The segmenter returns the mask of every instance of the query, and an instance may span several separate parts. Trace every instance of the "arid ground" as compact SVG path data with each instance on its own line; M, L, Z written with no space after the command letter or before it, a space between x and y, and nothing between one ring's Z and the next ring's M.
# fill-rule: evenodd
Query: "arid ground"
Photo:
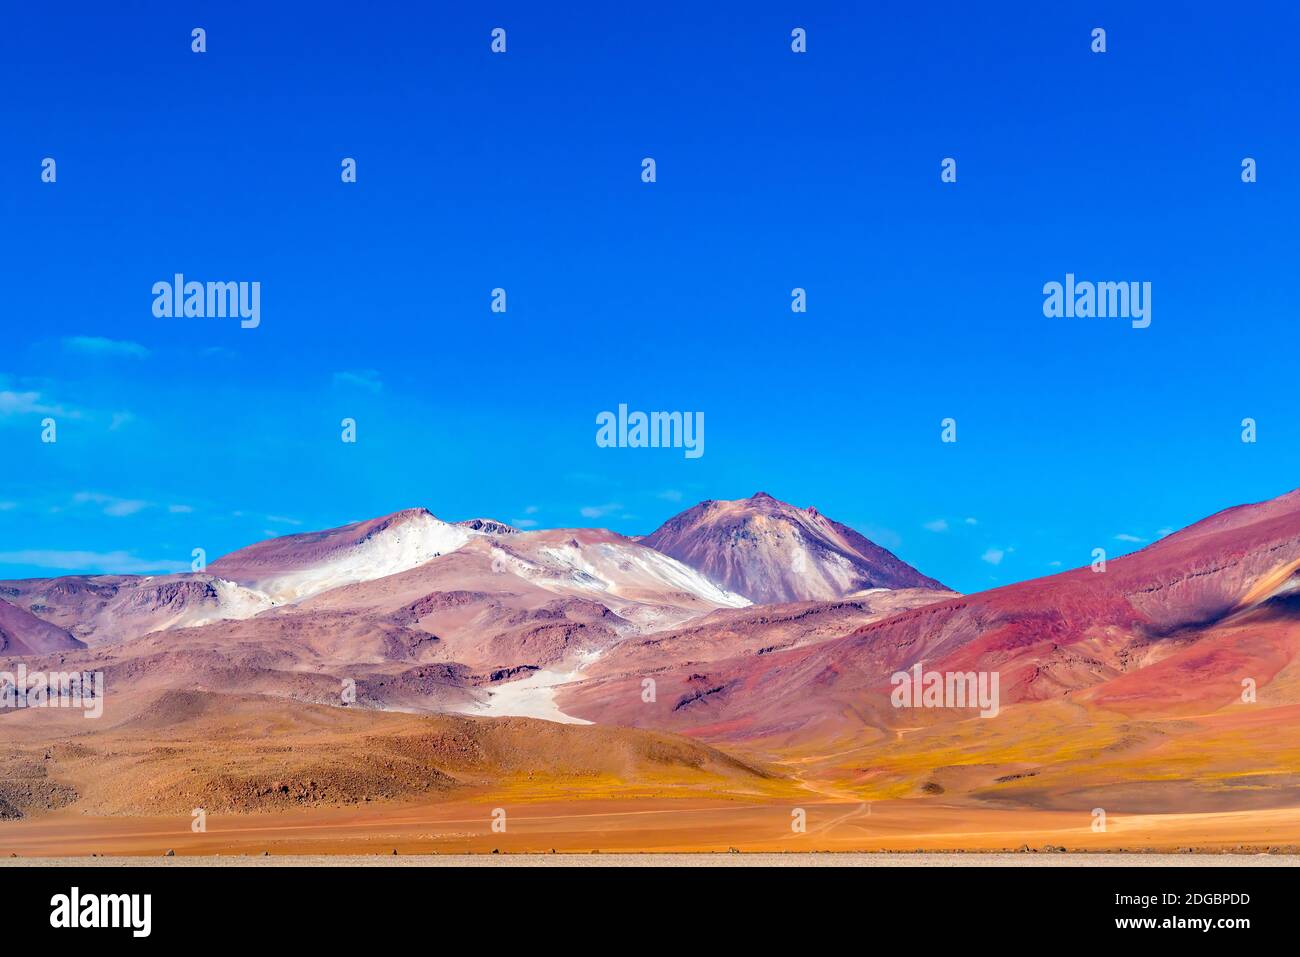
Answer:
M4 780L2 794L26 789L27 807L42 803L42 811L0 824L0 856L354 854L669 852L946 851L1216 851L1291 853L1300 848L1300 807L1276 805L1292 743L1268 739L1257 723L1233 715L1170 719L1195 723L1196 732L1168 740L1159 722L1089 722L1066 737L1073 755L1056 754L1055 704L1028 705L1009 714L1041 728L1043 739L1022 761L1057 757L1046 770L1005 781L1009 764L979 719L830 755L727 753L676 735L516 718L479 718L359 712L276 700L171 692L149 698L139 714L112 727L85 733L80 715L30 713L5 719L18 734L7 742L7 765L24 773ZM959 764L965 734L981 736L981 762ZM195 831L195 809L203 809L202 831ZM1097 829L1097 807L1105 809L1104 830ZM1263 754L1278 764L1266 774ZM1018 722L1005 725L1020 740ZM64 725L52 735L51 716ZM1233 760L1251 772L1236 775Z

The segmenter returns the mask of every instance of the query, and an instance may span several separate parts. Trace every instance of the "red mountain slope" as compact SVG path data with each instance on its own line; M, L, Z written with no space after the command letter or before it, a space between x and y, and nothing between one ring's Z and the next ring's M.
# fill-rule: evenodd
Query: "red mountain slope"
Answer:
M998 672L1002 704L1070 697L1130 712L1211 710L1238 702L1244 677L1264 686L1296 660L1300 647L1300 491L1273 500L1224 511L1133 554L1110 561L1103 573L1089 567L921 607L866 625L841 638L806 647L659 673L659 706L626 704L638 674L599 680L567 690L559 703L569 713L590 719L697 730L722 737L791 732L819 724L825 729L892 725L902 718L888 703L890 675L922 661L926 670ZM1285 695L1300 700L1300 683L1287 680Z
M23 656L86 648L83 643L64 630L7 601L0 600L0 656Z

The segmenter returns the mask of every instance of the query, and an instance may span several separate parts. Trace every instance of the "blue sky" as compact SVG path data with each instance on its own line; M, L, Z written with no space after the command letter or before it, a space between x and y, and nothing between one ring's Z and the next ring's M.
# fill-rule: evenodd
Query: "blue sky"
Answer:
M1300 422L1294 403L1298 196L1293 169L1300 157L1293 3L1155 13L1122 3L873 5L851 4L569 5L561 12L505 2L416 12L403 4L158 4L28 9L0 30L0 81L8 92L0 164L0 251L5 293L0 379L0 577L187 567L194 546L214 557L252 541L423 505L449 521L480 515L544 527L594 525L643 534L694 501L766 492L849 523L948 585L970 591L1086 563L1098 545L1116 555L1221 508L1295 488ZM260 281L262 325L246 331L235 320L154 318L150 287L180 271L190 279ZM1069 272L1084 279L1152 282L1152 324L1044 318L1042 285ZM594 416L623 402L633 409L703 411L707 451L597 448ZM40 419L58 419L58 443L40 443ZM507 54L490 54L490 30L507 29ZM339 441L342 417L358 420L357 444ZM358 160L358 182L340 183L342 157ZM958 183L940 183L942 158L958 160ZM789 310L793 287L808 289L808 313ZM939 422L956 418L959 441L942 445ZM1090 30L1107 29L1107 53L1090 53ZM808 30L808 53L790 52L793 27ZM1239 441L1245 416L1258 420L1258 443ZM507 289L508 312L489 311L492 288ZM1259 182L1242 184L1240 162L1257 159ZM207 29L207 53L189 51L194 26ZM45 156L57 159L57 183L40 182ZM656 158L658 182L640 182L645 156Z

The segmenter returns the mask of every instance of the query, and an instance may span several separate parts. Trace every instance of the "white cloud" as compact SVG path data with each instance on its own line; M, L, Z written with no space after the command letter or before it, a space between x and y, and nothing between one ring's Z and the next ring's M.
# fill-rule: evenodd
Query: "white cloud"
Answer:
M1114 536L1116 540L1131 543L1141 543L1146 541L1146 539L1126 533L1122 533Z
M26 550L0 553L0 565L21 565L56 570L75 572L97 572L107 574L171 573L190 571L189 561L151 560L138 558L125 551L116 551L104 553L87 551L37 550Z
M173 514L188 514L193 512L194 510L191 506L182 504L173 504L168 506L168 511Z
M82 421L102 422L110 417L105 410L86 410L64 405L33 389L19 390L8 387L11 381L8 377L0 376L0 419L12 416L37 415ZM130 412L117 412L112 415L110 427L115 429L132 416Z
M151 354L147 348L135 342L116 340L100 337L78 336L63 338L62 343L65 350L82 354L111 357L144 358Z
M681 491L674 489L669 489L658 493L657 497L664 500L676 503L682 501L684 495Z
M534 505L530 505L525 508L525 514L531 515L532 514L536 514L540 509Z
M1062 566L1062 562L1058 560L1057 561L1053 561L1049 563L1049 567L1057 568Z
M350 370L333 373L333 382L335 386L349 386L364 389L378 394L384 388L378 372L372 369L364 369L362 370Z
M968 517L964 519L964 523L968 525L973 526L978 525L977 519L973 517Z
M52 405L41 401L41 393L34 391L21 392L7 391L0 391L0 415L23 414L72 415L75 414L56 404Z
M586 518L599 518L622 509L622 505L618 503L607 503L609 504L585 506L580 509L580 514Z
M981 560L993 565L1000 565L1006 553L1004 550L990 547L981 557Z
M95 492L80 492L73 496L74 503L81 504L94 504L103 506L102 510L103 514L113 517L126 517L134 514L149 506L148 502L141 500L123 499Z
M274 515L267 515L266 518L269 522L280 524L287 524L295 526L302 526L302 521L289 517Z
M1169 528L1168 527L1164 528L1158 529L1156 533L1158 537L1165 537L1174 533L1175 529Z
M937 533L948 532L949 526L946 520L941 518L923 524L923 526L926 530Z
M531 528L536 527L539 523L535 520L526 518L524 519L512 519L510 524L518 528Z

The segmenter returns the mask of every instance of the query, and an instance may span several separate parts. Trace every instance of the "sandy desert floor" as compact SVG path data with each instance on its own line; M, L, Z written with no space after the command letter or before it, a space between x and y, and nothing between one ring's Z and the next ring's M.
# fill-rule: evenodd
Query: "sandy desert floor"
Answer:
M1061 848L1071 852L1134 851L1178 853L1195 846L1199 851L1284 854L1300 852L1300 808L1212 813L1112 816L1104 833L1093 832L1090 817L1076 812L988 809L914 800L854 803L635 798L582 801L530 801L504 805L494 800L457 800L432 804L207 816L205 833L194 833L190 816L93 817L68 809L0 826L0 858L119 856L208 855L390 855L466 854L692 852L778 853L892 851L1028 851L1014 856L1047 857ZM791 827L796 806L806 813L806 832L796 834ZM492 830L496 809L504 811L504 832Z

